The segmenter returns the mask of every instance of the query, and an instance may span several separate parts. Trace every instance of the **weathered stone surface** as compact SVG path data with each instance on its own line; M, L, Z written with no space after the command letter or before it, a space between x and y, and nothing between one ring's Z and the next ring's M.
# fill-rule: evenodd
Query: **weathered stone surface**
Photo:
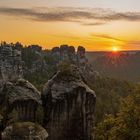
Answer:
M72 66L68 69L62 70L57 73L52 79L48 81L44 88L44 91L42 95L43 102L45 113L45 117L47 124L47 129L50 135L49 140L59 140L57 139L66 140L92 140L92 133L91 131L93 127L94 121L94 113L95 103L96 97L94 91L89 88L85 83L79 72L77 67L73 66Z
M57 57L59 61L60 59L60 48L59 47L55 47L53 48L52 48L51 52L52 56L56 57L56 59Z
M41 107L42 103L41 98L41 94L31 83L26 80L22 79L18 79L14 81L1 81L0 84L0 105L3 109L3 120L4 120L0 126L0 135L1 137L1 132L3 132L2 138L2 140L23 140L21 139L28 140L46 140L48 136L48 134L44 128L43 128L39 125L36 126L36 124L30 122L39 122L40 124L40 114L37 113L37 110L42 108ZM4 132L3 130L5 128ZM44 112L39 112L42 113ZM19 122L21 123L16 123Z
M58 58L58 63L64 61L68 61L72 63L76 63L77 59L75 49L73 46L63 45L59 46L61 47L55 47L51 50L52 54L51 52L52 56L53 56L57 58Z
M5 82L7 83L3 84L3 87L0 93L1 99L0 105L3 105L6 110L5 117L7 117L7 120L10 120L6 123L12 123L16 121L33 121L33 123L36 119L36 111L38 106L41 105L41 95L39 91L30 83L27 81L23 79L18 79L18 80L11 82ZM13 113L15 113L14 117L10 118L9 118L8 114L15 112Z
M65 61L69 60L69 49L68 45L61 45L60 47L60 51L61 61Z
M77 62L80 67L82 67L86 65L88 61L85 55L85 48L81 46L79 46L77 50Z
M6 44L2 44L0 47L0 78L1 78L6 81L7 80L9 80L22 77L23 73L22 68L22 63L23 63L21 59L21 51L16 49L10 45Z
M76 52L75 47L66 45L62 45L59 47L55 47L51 49L53 50L48 51L42 50L41 46L36 45L32 45L27 47L22 48L24 47L19 43L13 44L8 44L4 42L0 44L0 78L6 81L24 77L22 76L31 78L31 74L41 73L45 75L49 74L52 72L50 72L53 66L54 70L52 73L53 73L57 71L57 67L60 63L64 61L73 64L77 65L81 70L82 73L87 75L87 79L90 78L90 74L94 75L91 77L96 77L93 67L89 64L87 59L85 55L85 48L81 46L79 46Z
M74 50L76 49L72 46L65 45L61 45L60 48L58 47L53 48L51 51L51 55L55 58L56 58L56 63L54 64L59 64L63 62L70 63L70 64L74 64L79 67L81 73L85 76L85 80L88 81L94 82L96 78L100 77L100 74L98 72L94 71L94 69L91 64L88 63L88 59L86 57L86 53L85 55L86 51L85 48L81 46L78 47L77 51Z
M32 46L28 46L28 47L23 49L22 53L23 61L25 62L24 65L24 70L23 68L24 75L28 74L29 75L36 72L42 72L46 71L47 67L47 65L44 59L44 52L40 46L36 45L30 45Z
M11 106L14 102L19 101L23 101L32 100L38 103L41 103L41 101L40 97L41 93L29 82L26 80L22 79L18 79L18 80L11 82L6 82L4 86L3 90L1 94L6 94L8 101L8 102Z
M21 123L18 122L6 127L6 128L2 134L2 140L47 140L48 136L48 134L46 130L44 128L37 124L29 122L21 122L23 123L19 122Z

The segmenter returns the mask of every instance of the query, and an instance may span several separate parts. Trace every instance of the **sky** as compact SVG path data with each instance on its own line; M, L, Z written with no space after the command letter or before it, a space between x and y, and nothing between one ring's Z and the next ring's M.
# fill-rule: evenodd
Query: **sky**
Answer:
M118 50L140 50L140 0L27 0L0 0L0 41L5 41L14 43L18 41L25 45L36 44L41 45L45 49L51 49L52 47L59 46L63 44L71 45L76 47L79 46L83 46L89 51L107 51L114 50L114 48Z

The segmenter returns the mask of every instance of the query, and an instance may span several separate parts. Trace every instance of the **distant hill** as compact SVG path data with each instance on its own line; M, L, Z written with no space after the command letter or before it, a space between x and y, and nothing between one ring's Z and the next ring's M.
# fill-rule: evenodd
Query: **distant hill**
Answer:
M138 82L140 81L140 51L123 51L121 52L115 52L117 53L109 52L87 52L86 55L89 61L93 66L95 70L99 71L101 74L106 76L115 78L123 80L127 80L131 81Z

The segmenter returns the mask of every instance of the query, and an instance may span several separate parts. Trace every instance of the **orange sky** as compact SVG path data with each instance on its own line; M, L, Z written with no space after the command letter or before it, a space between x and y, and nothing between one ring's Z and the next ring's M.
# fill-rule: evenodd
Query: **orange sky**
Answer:
M48 4L49 2L46 0L46 5L40 0L40 6L36 2L38 0L33 0L35 1L34 5L31 3L27 4L25 2L20 4L15 2L18 0L13 0L14 4L11 5L9 0L7 0L7 3L2 0L0 3L0 41L14 42L18 41L24 44L38 44L48 49L62 44L66 44L76 46L83 45L88 51L107 50L112 50L114 47L120 50L140 50L140 13L138 10L139 6L134 12L130 7L126 7L121 9L114 7L108 3L108 9L106 4L100 0L98 0L105 4L100 8L96 8L99 6L98 4L94 6L89 8L87 4L86 8L82 5L71 5L68 7L67 3L62 3L62 8L60 2L59 5L56 2ZM58 1L64 1L63 0Z

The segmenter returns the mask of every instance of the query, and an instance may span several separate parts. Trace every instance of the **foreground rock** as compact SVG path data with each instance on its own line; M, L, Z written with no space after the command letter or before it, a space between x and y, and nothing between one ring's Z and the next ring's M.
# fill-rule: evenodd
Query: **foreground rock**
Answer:
M44 91L42 96L45 113L45 121L47 124L47 129L50 135L49 140L59 140L57 139L64 140L92 140L92 130L94 122L94 113L95 103L96 97L94 91L89 88L84 81L84 78L81 76L79 71L77 67L73 66L65 66L60 69L60 70L52 79L48 81L44 88Z
M40 123L39 119L41 119L41 116L43 112L38 113L38 109L40 110L42 107L41 94L31 83L26 80L22 79L20 79L13 81L1 82L0 87L0 107L3 108L3 115L0 119L0 131L2 133L2 137L0 133L0 135L2 140L46 140L48 136L48 135L47 131L41 126L37 124Z
M8 121L7 123L11 123L17 121L36 121L36 112L38 107L42 104L41 99L41 95L39 91L30 83L26 80L22 79L18 79L18 80L11 82L5 82L7 83L3 84L3 88L2 88L0 93L1 99L0 105L3 105L4 108L6 113L4 114Z
M37 124L29 122L21 122L23 123L19 122L21 123L18 122L6 127L6 128L2 134L2 140L47 140L48 134L45 129L41 126Z

